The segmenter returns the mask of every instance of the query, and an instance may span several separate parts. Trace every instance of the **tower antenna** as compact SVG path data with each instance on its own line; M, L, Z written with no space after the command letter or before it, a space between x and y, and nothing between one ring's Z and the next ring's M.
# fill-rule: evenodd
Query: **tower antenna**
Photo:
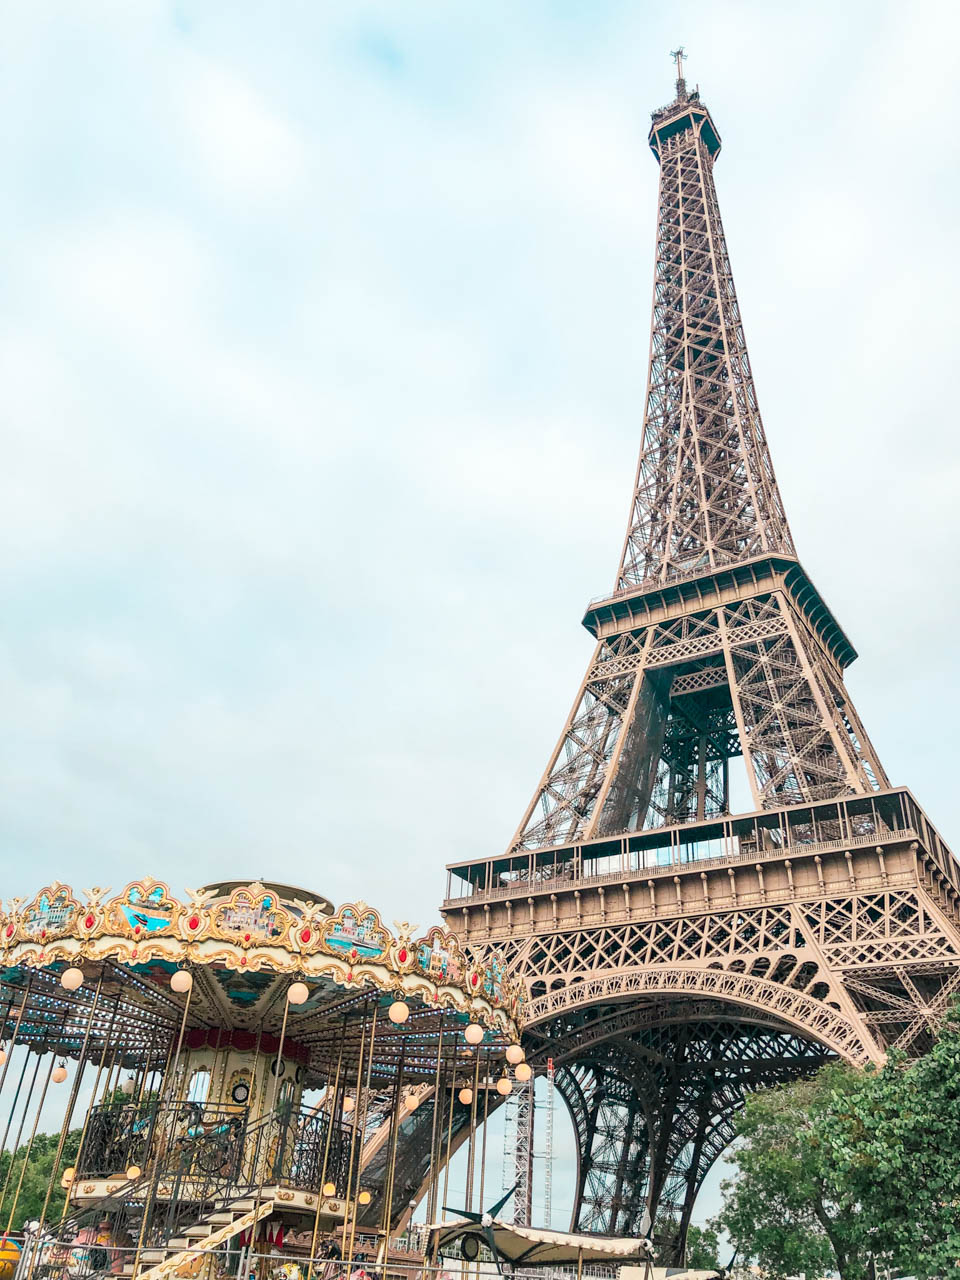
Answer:
M686 97L686 84L683 72L683 63L686 58L684 47L680 46L675 50L671 52L671 57L675 58L676 66L676 91L678 100Z

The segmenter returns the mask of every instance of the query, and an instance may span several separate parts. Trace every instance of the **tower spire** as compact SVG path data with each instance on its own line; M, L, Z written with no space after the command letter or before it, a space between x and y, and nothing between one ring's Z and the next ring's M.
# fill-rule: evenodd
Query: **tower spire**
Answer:
M676 65L676 97L678 101L685 101L687 97L686 82L683 73L683 63L687 57L683 46L679 46L676 50L671 51L671 57L674 58Z

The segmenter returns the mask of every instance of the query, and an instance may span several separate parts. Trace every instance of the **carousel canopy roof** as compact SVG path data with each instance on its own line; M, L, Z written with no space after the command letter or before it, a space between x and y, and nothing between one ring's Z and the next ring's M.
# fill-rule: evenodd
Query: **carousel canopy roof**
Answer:
M30 900L14 899L0 918L0 1008L4 1036L76 1056L98 1054L108 1038L131 1065L154 1061L164 1056L172 1027L186 1026L187 1043L270 1049L284 1029L284 1054L304 1065L308 1078L323 1079L342 1044L349 1055L374 1004L386 1007L378 1024L378 1070L392 1075L402 1051L406 1076L435 1069L440 1034L446 1054L463 1052L462 1040L448 1032L471 1021L479 1023L493 1040L516 1039L522 1019L523 992L496 953L477 965L466 956L455 936L436 926L415 937L415 926L399 923L389 931L376 910L359 901L333 911L326 899L284 885L225 881L174 899L167 885L148 877L131 883L116 897L99 888L76 894L69 886L52 883ZM409 1018L398 1026L387 1017L386 1008L397 999L409 1005ZM67 968L80 968L84 981L77 991L66 990L59 979ZM185 968L193 978L187 993L171 988L171 977ZM286 1003L291 982L303 983L308 992L301 1004ZM94 998L97 1002L89 1036L86 1031Z

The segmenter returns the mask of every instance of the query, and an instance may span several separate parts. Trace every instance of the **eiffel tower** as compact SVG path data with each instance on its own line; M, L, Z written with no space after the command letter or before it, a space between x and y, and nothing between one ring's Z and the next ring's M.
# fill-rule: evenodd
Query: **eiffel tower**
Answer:
M891 785L844 686L844 672L857 653L797 557L764 433L713 180L721 139L709 110L685 80L678 50L675 100L653 113L648 142L660 168L653 315L643 437L626 535L613 590L588 605L583 623L598 642L560 739L505 855L450 865L443 914L471 953L502 952L529 987L527 1059L540 1068L550 1056L573 1121L579 1154L573 1228L628 1236L652 1220L664 1260L681 1262L691 1213L705 1175L733 1137L733 1122L747 1092L813 1071L834 1057L858 1064L881 1062L890 1046L922 1054L960 977L960 876L955 860L907 789ZM739 757L750 787L750 812L731 814L730 766Z

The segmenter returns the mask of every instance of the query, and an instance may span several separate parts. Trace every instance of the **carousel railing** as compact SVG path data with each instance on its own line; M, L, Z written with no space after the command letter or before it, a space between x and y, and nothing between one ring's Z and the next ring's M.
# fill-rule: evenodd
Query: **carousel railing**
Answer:
M92 1109L82 1149L78 1154L76 1167L79 1176L87 1178L109 1178L119 1176L132 1166L143 1167L206 1132L240 1134L246 1125L246 1109L207 1106L186 1100L163 1100L154 1098L138 1102L116 1101L97 1105Z
M86 1280L117 1273L117 1258L135 1253L153 1257L157 1250L167 1250L186 1230L241 1199L255 1198L276 1185L321 1193L322 1185L331 1183L342 1198L350 1173L356 1186L362 1143L351 1140L350 1127L340 1122L331 1130L327 1113L283 1108L251 1123L245 1110L204 1107L200 1104L154 1100L143 1104L109 1103L93 1109L75 1179L125 1179L88 1208L71 1213L59 1229L42 1232L37 1241L37 1280ZM132 1178L118 1172L126 1159L138 1175Z
M158 1160L188 1174L207 1174L221 1168L233 1171L238 1186L270 1181L302 1189L317 1189L323 1181L345 1186L350 1144L350 1127L339 1123L330 1134L328 1113L309 1109L297 1110L282 1108L252 1125L247 1109L211 1106L189 1101L154 1099L138 1103L112 1102L93 1107L82 1148L76 1160L77 1179L112 1179L124 1176L131 1167L145 1169ZM356 1142L354 1155L356 1172L360 1144Z

